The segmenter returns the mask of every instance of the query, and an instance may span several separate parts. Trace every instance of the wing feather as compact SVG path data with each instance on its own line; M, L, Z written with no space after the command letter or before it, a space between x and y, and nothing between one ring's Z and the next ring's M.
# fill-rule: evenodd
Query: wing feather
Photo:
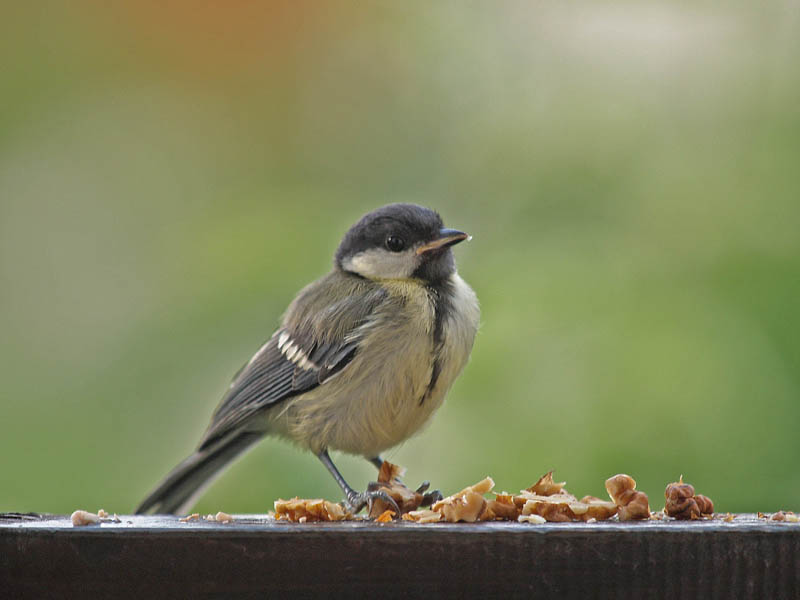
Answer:
M292 310L297 302L288 311L284 323L237 374L215 412L210 425L200 445L203 449L262 410L319 386L346 367L355 357L363 336L363 326L369 322L369 317L386 295L380 288L360 284L356 290L344 290L351 295L329 304L316 312L308 312L307 305L314 302L315 297L305 298L305 318L292 320ZM323 337L322 332L334 332L333 336ZM306 288L305 293L314 292L314 288Z

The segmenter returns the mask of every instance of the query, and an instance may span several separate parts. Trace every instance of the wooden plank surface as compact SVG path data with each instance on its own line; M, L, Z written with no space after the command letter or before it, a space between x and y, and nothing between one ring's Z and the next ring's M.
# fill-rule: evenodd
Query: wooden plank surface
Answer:
M121 522L74 528L67 517L27 517L0 514L0 598L125 597L135 598L398 597L445 596L449 597L646 598L800 598L800 524L769 522L752 515L740 515L730 524L721 520L693 522L573 523L533 525L511 523L447 524L420 525L406 522L383 524L360 522L291 524L253 515L239 515L229 524L200 521L183 523L174 517L121 516Z

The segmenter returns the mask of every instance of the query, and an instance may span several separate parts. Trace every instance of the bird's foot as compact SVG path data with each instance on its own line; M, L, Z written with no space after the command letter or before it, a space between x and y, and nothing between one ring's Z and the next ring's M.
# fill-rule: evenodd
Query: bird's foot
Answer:
M380 489L375 489L370 486L366 492L357 492L353 491L347 494L346 503L348 509L354 514L358 514L366 505L368 509L370 513L373 504L376 500L380 500L386 503L395 514L395 518L399 518L401 512L399 507L395 500L385 491Z
M430 506L443 499L443 495L438 489L427 492L431 482L425 481L417 488L416 493L421 494L423 497L419 507L425 507Z

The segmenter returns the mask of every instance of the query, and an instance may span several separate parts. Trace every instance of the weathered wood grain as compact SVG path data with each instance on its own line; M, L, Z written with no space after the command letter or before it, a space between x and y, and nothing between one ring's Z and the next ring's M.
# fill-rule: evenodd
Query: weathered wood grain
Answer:
M238 516L231 525L199 521L182 523L173 517L121 517L122 523L74 528L67 517L42 518L0 515L0 598L128 597L133 598L399 597L656 598L800 598L800 524L767 522L745 514L733 521L615 523L611 522L532 525L501 523L419 525L405 522L380 525L360 522L313 524L288 524L254 516Z

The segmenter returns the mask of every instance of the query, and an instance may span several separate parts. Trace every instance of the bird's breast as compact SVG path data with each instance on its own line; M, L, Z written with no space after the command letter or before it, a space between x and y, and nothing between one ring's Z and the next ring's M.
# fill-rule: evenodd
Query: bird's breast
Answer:
M437 301L426 287L414 282L393 282L386 284L388 299L362 326L363 341L353 361L339 374L310 393L298 398L289 409L290 437L316 451L326 448L362 455L373 456L400 443L420 429L441 404L447 391L467 361L477 327L478 311L473 291L456 275L453 291L453 302L437 333Z

